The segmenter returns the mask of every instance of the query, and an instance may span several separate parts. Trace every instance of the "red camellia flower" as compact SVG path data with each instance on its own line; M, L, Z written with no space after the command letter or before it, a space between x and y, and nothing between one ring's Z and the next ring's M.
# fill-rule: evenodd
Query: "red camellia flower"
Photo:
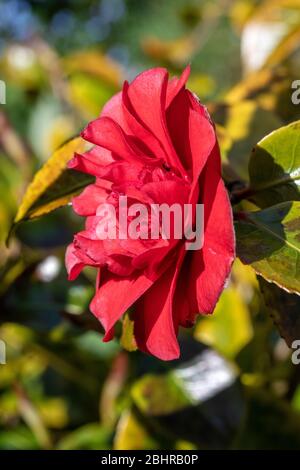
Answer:
M73 242L67 249L66 262L70 280L74 280L84 266L92 266L98 269L96 292L90 306L91 311L100 320L105 330L104 342L113 338L115 324L129 307L133 306L134 336L139 349L165 360L177 359L180 353L177 338L179 326L188 327L194 324L196 315L212 313L229 274L235 253L232 214L226 190L221 177L220 155L214 127L206 109L185 86L190 71L188 66L180 78L169 79L167 70L160 68L151 69L140 74L129 84L125 82L123 89L108 102L99 117L88 125L82 133L83 138L93 144L92 149L83 154L75 154L68 167L95 176L95 183L85 188L81 195L73 199L73 207L76 213L86 218L85 230L76 234ZM185 239L118 239L98 239L97 225L103 216L98 209L103 203L113 204L117 209L120 196L127 196L128 206L136 203L151 204L204 204L204 242L200 250L186 250Z

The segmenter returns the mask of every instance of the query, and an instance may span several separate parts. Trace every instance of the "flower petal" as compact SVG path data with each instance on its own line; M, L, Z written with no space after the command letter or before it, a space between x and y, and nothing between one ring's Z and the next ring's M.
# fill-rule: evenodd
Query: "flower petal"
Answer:
M160 68L155 68L146 71L137 76L129 85L127 92L128 98L135 113L139 121L156 136L164 149L166 154L166 162L172 167L178 170L181 174L185 174L184 169L176 153L169 135L166 123L165 107L166 105L166 94L168 83L168 73L166 69Z
M106 271L104 275L101 275L101 283L91 303L90 308L92 312L99 320L103 326L107 333L132 304L143 294L149 289L153 282L140 273L133 273L132 275L125 277L118 277L113 275Z
M166 109L168 108L174 99L178 94L185 86L190 74L191 70L191 68L189 64L184 70L181 75L179 79L176 77L174 77L169 81L167 89L166 104Z
M80 273L84 267L85 265L80 258L78 258L76 249L75 248L73 243L67 247L67 248L65 256L65 261L66 267L68 274L68 279L71 281L77 278Z
M93 175L97 177L101 177L103 172L103 168L114 161L110 151L106 149L99 147L95 146L90 150L82 154L75 153L73 158L68 163L68 168L76 170L85 173Z
M228 195L221 177L220 168L220 157L218 145L216 145L208 161L199 183L201 190L200 195L200 199L204 204L204 214L205 224L204 243L201 250L194 251L186 258L185 263L189 262L189 269L183 269L181 275L181 280L178 284L178 289L176 295L177 301L182 296L186 296L191 299L190 302L191 307L189 320L192 322L196 312L207 314L212 313L226 281L229 275L231 267L235 254L235 243L231 207L229 202ZM186 323L186 310L181 315L180 324ZM189 286L195 286L196 290L193 292ZM195 295L197 303L197 310L195 313ZM185 290L181 290L183 285L187 286Z
M216 135L212 124L209 119L205 116L203 109L200 103L191 103L190 93L183 88L173 100L167 112L167 118L168 128L175 148L183 163L184 167L188 170L194 181L197 181L202 170L216 142Z
M134 316L134 332L136 341L139 348L143 351L151 354L162 360L171 360L176 359L180 356L180 351L177 339L178 328L178 324L173 316L173 297L176 285L178 273L183 259L183 255L181 255L174 268L174 264L159 278L159 282L154 283L152 287L137 301Z
M98 207L100 204L105 202L108 195L108 193L105 189L97 186L98 185L93 184L86 187L80 195L73 198L72 203L74 211L79 215L84 216L88 216L95 215Z
M141 151L134 143L133 139L129 135L125 134L121 127L114 120L109 117L101 117L88 124L81 134L84 139L97 145L105 148L120 158L132 163L144 161L144 163L153 164L153 158L145 156Z

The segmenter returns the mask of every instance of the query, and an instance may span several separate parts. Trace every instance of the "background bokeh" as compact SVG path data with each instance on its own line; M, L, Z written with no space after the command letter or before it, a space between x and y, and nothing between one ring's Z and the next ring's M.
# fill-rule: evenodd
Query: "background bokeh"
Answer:
M188 85L208 107L216 123L222 152L225 179L228 185L247 180L247 166L252 147L266 134L279 127L300 118L300 106L291 102L292 81L300 78L300 0L83 0L48 1L0 0L0 79L6 83L6 104L0 104L0 338L6 345L6 365L0 365L0 449L105 449L300 448L300 367L292 364L290 350L274 326L273 321L285 331L293 327L283 322L287 312L299 323L299 298L257 279L252 269L236 261L231 276L212 317L200 318L193 330L181 332L182 359L166 364L135 351L130 332L130 317L125 315L125 328L120 327L115 341L103 344L101 327L87 309L94 290L94 272L87 270L73 283L68 283L63 261L65 248L83 222L68 206L19 227L6 247L5 240L22 195L35 172L59 145L78 133L89 120L96 117L109 97L119 90L124 79L131 79L146 67L167 66L171 74L180 74L186 64L191 63L192 72ZM280 297L280 312L266 301L271 292L273 300Z

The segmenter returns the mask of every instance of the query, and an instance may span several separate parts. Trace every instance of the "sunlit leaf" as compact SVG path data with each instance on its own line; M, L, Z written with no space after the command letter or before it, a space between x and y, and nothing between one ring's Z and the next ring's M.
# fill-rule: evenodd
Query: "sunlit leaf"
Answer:
M243 213L240 220L235 224L237 241L237 254L243 262L252 266L258 274L262 275L267 280L275 283L290 292L300 293L300 202L285 202L260 211L255 212Z
M273 204L286 201L296 201L300 199L300 121L297 121L287 126L278 129L265 137L256 145L252 153L249 164L250 187L253 193L251 198L255 203L261 207L267 207Z

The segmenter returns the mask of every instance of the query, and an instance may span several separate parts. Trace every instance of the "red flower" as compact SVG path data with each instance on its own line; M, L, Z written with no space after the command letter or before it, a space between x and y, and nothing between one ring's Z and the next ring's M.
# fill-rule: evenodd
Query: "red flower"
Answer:
M112 339L114 325L128 308L135 304L133 316L135 337L139 349L165 360L176 359L180 353L177 336L179 326L189 327L193 324L198 313L207 314L212 313L229 274L234 255L234 236L231 209L220 171L220 154L214 128L206 109L185 86L190 71L188 66L179 79L175 78L169 80L167 71L159 67L139 74L131 84L125 83L122 91L113 97L105 106L100 117L89 124L82 133L83 138L95 145L91 150L83 155L75 154L68 167L96 176L95 183L85 188L81 195L73 199L73 209L80 215L86 217L85 230L75 235L74 242L67 248L66 259L69 279L73 280L85 265L93 266L98 269L96 293L89 307L105 328L104 342ZM96 211L102 203L108 202L117 207L120 195L127 195L128 205L138 202L146 204L204 204L204 243L201 249L187 252L184 239L103 239L97 237L97 226L102 216Z

